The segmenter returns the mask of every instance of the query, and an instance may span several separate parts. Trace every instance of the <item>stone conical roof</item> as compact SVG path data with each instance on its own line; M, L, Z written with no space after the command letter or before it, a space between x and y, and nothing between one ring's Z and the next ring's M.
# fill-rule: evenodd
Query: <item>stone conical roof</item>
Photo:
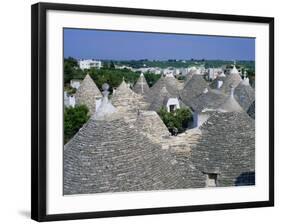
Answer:
M170 149L171 153L181 156L189 157L191 153L191 147L197 144L197 143L200 138L201 134L201 130L198 128L192 128L194 129L189 129L184 132L179 134L175 136L171 136L167 138L166 137L166 141L164 141L165 146L168 146Z
M255 128L254 121L245 113L239 113L235 112L227 113L221 113L217 112L208 119L200 128L202 132L201 140L192 148L191 160L196 167L202 172L211 174L216 173L218 174L217 181L218 186L223 186L246 185L254 184L251 178L241 181L241 177L249 175L253 177L255 170Z
M193 76L185 85L182 91L181 92L181 98L184 103L189 106L190 106L191 100L199 95L207 88L209 88L207 83L201 75L193 75Z
M153 97L152 103L151 104L149 108L149 110L158 111L163 107L165 107L165 104L164 103L167 98L171 98L172 96L168 91L166 87L167 86L163 86Z
M255 102L254 100L248 109L247 112L248 114L251 118L255 119Z
M117 112L110 119L100 120L96 120L92 117L64 147L64 195L75 194L107 192L134 191L174 189L183 188L187 188L191 186L187 168L179 166L177 160L172 157L168 150L164 150L160 145L153 142L142 134L134 127L130 127L123 117L124 115Z
M221 104L218 108L219 111L224 112L244 112L243 108L241 107L234 97L233 93L229 93L231 94L226 98L225 102ZM233 89L232 91L234 91Z
M183 88L192 78L193 76L193 74L187 74L186 77L184 84Z
M179 95L179 91L181 87L181 85L175 77L167 77L161 76L159 80L150 88L151 92L152 97L153 96L159 92L164 86L170 94L174 96L178 96Z
M178 92L182 87L183 89L183 86L181 82L177 79L176 79L174 75L169 75L171 76L167 76L163 77L165 78L165 81L168 86L168 88L176 89L176 92L174 92L178 94Z
M171 136L167 128L161 119L155 111L140 111L137 118L136 123L135 125L137 129L145 135L152 140L156 142L161 142L163 137Z
M235 72L230 72L230 74L225 78L222 86L221 89L223 91L226 93L228 93L230 90L230 85L231 85L235 88L237 87L242 80L242 79L238 72L237 73Z
M75 95L75 100L78 105L82 105L83 104L87 106L91 115L95 113L96 107L96 100L97 96L99 98L103 97L100 91L90 76L87 74L82 82Z
M227 95L226 95L220 91L211 89L206 93L202 93L198 96L191 100L191 101L190 105L194 112L195 111L200 112L204 110L205 109L217 109L221 104L225 102Z
M253 88L246 82L244 80L242 81L241 81L239 85L235 88L234 94L235 98L242 108L246 111L247 111L249 107L253 102L255 99L255 92Z
M132 89L134 92L138 94L143 96L144 100L149 103L151 102L151 96L150 92L151 92L146 80L142 72L141 74L137 81Z
M143 95L145 94L149 94L149 92L150 90L146 80L142 72L141 74L137 81L132 89L135 93Z
M178 97L169 93L165 86L162 89L156 93L152 98L151 96L152 101L149 107L149 110L158 111L163 107L166 107L167 103L170 98L177 98L179 102L180 108L184 108L188 107L182 102L182 100Z
M144 98L140 95L131 90L124 80L122 82L113 94L111 99L113 106L115 106L119 111L136 113L138 110L142 110L146 109L150 105L145 102Z

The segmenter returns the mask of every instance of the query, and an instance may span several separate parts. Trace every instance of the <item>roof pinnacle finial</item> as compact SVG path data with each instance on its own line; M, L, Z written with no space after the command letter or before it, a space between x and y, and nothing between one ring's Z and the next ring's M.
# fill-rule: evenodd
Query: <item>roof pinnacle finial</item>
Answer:
M109 92L108 89L109 91L109 84L105 83L102 85L103 92L102 92L104 96L108 96Z
M103 97L103 101L108 101L109 90L108 92L109 88L109 84L105 83L102 85L103 92L102 90Z
M109 91L108 92L109 86L109 84L105 83L102 86L103 92L103 96L101 104L98 108L95 114L94 115L94 119L98 120L102 120L107 119L105 118L109 116L113 113L117 111L117 109L112 105L108 99Z

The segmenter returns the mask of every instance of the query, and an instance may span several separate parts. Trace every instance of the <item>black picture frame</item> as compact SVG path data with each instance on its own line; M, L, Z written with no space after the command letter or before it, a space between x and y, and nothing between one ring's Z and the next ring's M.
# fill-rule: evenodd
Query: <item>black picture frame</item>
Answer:
M32 6L32 14L31 21L32 29L31 34L32 38L31 57L32 61L31 70L32 74L31 93L32 98L31 113L32 140L31 161L31 218L37 221L45 221L66 220L94 218L141 215L169 213L187 212L213 210L263 207L274 206L274 18L266 17L261 17L202 13L175 11L154 10L146 9L110 7L82 5L47 3L37 3ZM216 204L189 206L166 207L139 209L121 210L79 213L58 214L46 215L46 130L47 126L46 115L46 111L47 107L46 102L46 15L47 10L57 10L81 12L95 12L116 14L167 17L172 18L184 18L241 22L249 22L269 24L269 99L269 190L269 201L263 201L236 203Z

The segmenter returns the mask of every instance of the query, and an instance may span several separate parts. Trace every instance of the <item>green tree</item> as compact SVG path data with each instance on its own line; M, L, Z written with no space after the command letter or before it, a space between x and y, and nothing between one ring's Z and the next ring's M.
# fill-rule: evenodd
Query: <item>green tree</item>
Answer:
M158 112L159 115L162 120L171 133L174 134L181 133L185 131L188 127L189 122L192 121L192 115L191 111L187 108L176 109L174 112L168 112L167 109L162 107Z
M85 73L79 68L77 60L73 58L69 57L64 59L64 82L65 84L70 82L71 79L83 79L85 77Z
M110 87L110 91L112 92L112 88L117 88L121 83L124 76L125 81L128 83L134 84L137 80L139 76L139 74L130 70L126 69L105 68L103 68L99 69L91 68L89 72L90 75L100 90L104 83L108 83Z
M90 116L88 114L88 108L84 105L80 105L82 106L69 107L65 107L64 112L64 143L68 142L78 131L83 125L83 124L87 122Z
M111 70L113 68L114 70L115 66L113 60L112 62L111 60L110 65Z
M144 76L149 86L150 87L154 85L158 80L158 78L159 80L161 76L160 74L156 74L147 72L143 74L145 75Z

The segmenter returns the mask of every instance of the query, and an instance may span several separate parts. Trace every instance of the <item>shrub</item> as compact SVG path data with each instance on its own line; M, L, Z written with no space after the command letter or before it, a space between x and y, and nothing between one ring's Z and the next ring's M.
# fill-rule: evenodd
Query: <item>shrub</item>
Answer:
M64 143L65 143L71 139L79 130L83 125L83 124L87 122L90 116L88 114L88 108L84 105L80 105L82 106L69 107L65 107L64 112Z
M173 112L168 112L166 108L162 107L158 112L159 115L162 120L170 132L174 135L178 134L176 133L181 133L185 131L188 127L188 124L191 120L192 122L192 114L190 110L191 109L185 108L177 109Z

